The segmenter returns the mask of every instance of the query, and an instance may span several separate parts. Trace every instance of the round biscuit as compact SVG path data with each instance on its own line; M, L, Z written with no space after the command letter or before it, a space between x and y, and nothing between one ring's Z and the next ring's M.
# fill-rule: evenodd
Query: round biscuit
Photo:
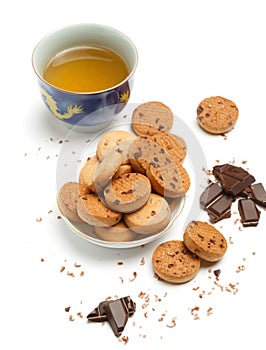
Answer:
M131 173L133 172L133 169L131 165L129 164L122 164L115 173L113 177L113 179L114 179L124 174Z
M66 182L60 189L58 193L57 200L58 205L59 209L62 214L63 215L71 221L79 223L83 221L80 218L77 213L77 206L79 198L80 197L86 194L90 193L89 187L87 185L75 182Z
M158 132L151 136L148 136L148 139L158 144L166 150L173 158L176 162L180 162L183 161L186 156L186 145L184 140L180 137L171 133L163 132L158 131Z
M149 198L145 205L141 208L135 212L129 213L124 214L124 218L125 222L130 229L137 233L146 235L149 234L154 234L160 232L166 228L170 221L171 215L171 211L169 205L165 199L161 196L155 193L151 193Z
M112 242L126 242L133 241L137 236L137 234L128 228L126 224L125 224L123 220L121 220L117 225L105 227L97 226L94 227L94 231L98 238L99 238L105 241Z
M99 163L96 169L95 174L95 184L96 192L100 195L102 191L108 183L113 177L116 173L120 167L125 161L130 159L130 154L129 154L131 147L132 143L135 139L128 139L123 141L117 145L113 146L105 152L103 157Z
M191 221L188 225L184 233L184 242L187 248L204 260L213 262L221 259L224 255L227 249L227 242L225 238L220 231L218 231L215 227L211 225L206 222L196 221Z
M96 155L99 160L102 160L104 154L107 150L117 146L122 142L126 140L135 138L136 136L133 134L124 130L112 130L104 134L98 142L96 150Z
M173 240L162 243L154 250L152 257L152 264L154 271L160 279L172 283L176 284L185 283L189 281L195 277L199 271L201 262L200 258L187 249L183 241L179 240Z
M98 194L90 193L92 194L87 194L79 198L77 206L77 212L79 217L85 222L91 225L96 226L111 226L117 224L122 218L122 214L114 211L110 209L105 206L97 195Z
M98 159L96 157L92 157L87 159L86 163L85 163L80 171L79 175L79 179L80 183L86 184L92 192L96 192L95 185L94 180L95 182L95 175L96 169L99 163Z
M235 125L237 121L239 113L238 109L235 103L232 101L223 97L217 96L206 98L198 105L197 110L197 121L201 128L208 132L212 134L220 134L225 133L231 130Z
M152 135L159 131L169 132L171 130L173 123L173 114L170 108L164 104L158 101L151 101L142 104L137 107L133 112L132 117L132 127L134 131L135 131L137 135Z
M153 190L160 194L160 195L172 198L184 195L182 183L181 173L178 169L177 164L171 155L159 144L153 141L149 138L139 137L132 142L132 146L130 152L130 161L132 166L135 171L146 175L149 179L152 185ZM186 175L184 171L184 180Z
M104 200L107 206L111 209L118 212L127 213L135 211L139 209L146 203L149 198L151 191L151 185L149 179L145 176L139 173L127 173L115 178L105 187L104 192Z

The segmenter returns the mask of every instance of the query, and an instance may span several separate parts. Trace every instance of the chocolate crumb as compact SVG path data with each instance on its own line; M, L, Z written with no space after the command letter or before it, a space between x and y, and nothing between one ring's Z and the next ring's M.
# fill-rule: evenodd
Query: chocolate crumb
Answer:
M129 282L131 282L135 280L137 276L137 272L133 272L133 278L129 279Z
M141 266L145 264L145 258L143 256L140 261L140 264Z
M221 273L221 270L219 269L214 270L213 272L216 277L216 278L220 278L219 277Z

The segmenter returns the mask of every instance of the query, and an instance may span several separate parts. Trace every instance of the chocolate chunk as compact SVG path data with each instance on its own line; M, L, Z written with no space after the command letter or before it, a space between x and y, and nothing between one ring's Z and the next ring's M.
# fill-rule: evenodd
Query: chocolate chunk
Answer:
M128 319L128 314L122 301L118 299L118 300L114 301L110 303L105 306L105 309L109 323L113 331L116 336L120 336L122 333L124 329Z
M200 203L203 208L207 210L211 223L215 223L223 219L231 217L231 207L233 199L232 197L226 194L218 183L211 183L204 191L200 197Z
M240 199L238 203L238 209L241 217L241 221L244 227L254 226L258 226L260 216L260 212L257 208L254 202L250 199Z
M214 202L209 206L208 205L207 211L211 220L212 223L215 223L223 219L231 217L231 207L233 199L230 196L226 195L222 195Z
M266 192L262 184L263 183L258 183L250 186L251 191L250 193L251 199L253 199L255 203L256 203L264 207L266 207Z
M133 315L136 309L136 305L129 296L114 300L101 302L87 317L87 320L97 322L108 321L113 331L116 336L120 336L122 333L129 317Z
M225 165L213 166L213 172L214 176L220 181L221 185L226 192L230 194L235 196L239 194L246 188L252 184L255 180L254 176L250 174L245 170L243 168L228 164L223 164Z
M221 187L220 187L218 183L211 183L203 192L200 197L200 203L203 208L206 208L221 195L223 191Z
M107 320L107 316L104 307L107 304L111 302L109 301L104 301L100 303L99 303L98 307L95 308L91 313L87 315L87 319L94 322L102 322Z

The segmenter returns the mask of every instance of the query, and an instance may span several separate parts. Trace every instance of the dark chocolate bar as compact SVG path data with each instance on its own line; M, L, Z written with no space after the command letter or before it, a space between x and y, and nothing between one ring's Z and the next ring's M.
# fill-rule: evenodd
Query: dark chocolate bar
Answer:
M210 205L207 207L207 211L209 215L210 219L212 223L215 223L223 219L231 217L231 209L232 201L233 201L232 197L227 195L223 194L216 200Z
M200 203L203 208L207 210L211 223L215 223L223 219L231 217L231 206L233 199L232 197L226 194L218 183L211 183L203 192L200 197Z
M242 192L246 188L252 184L255 180L254 176L250 174L245 170L243 168L228 164L222 165L213 167L213 174L220 182L223 189L228 193L234 196L236 196Z
M89 314L88 313L87 319L90 321L97 322L108 321L113 331L116 336L120 336L122 333L129 317L133 315L136 309L136 305L129 296L115 300L103 301Z
M206 208L212 203L221 195L223 191L221 187L218 183L211 183L202 193L200 197L200 203L203 208Z
M260 212L257 208L253 200L249 199L240 199L238 202L238 208L243 226L246 227L253 226L257 226L259 222L260 216Z
M264 207L266 207L266 192L261 182L256 184L252 184L250 187L251 191L250 193L251 199L253 199L255 203L256 203Z

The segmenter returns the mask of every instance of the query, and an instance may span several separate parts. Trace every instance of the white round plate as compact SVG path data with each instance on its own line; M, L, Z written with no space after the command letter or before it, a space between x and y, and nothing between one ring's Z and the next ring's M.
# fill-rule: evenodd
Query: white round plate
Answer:
M169 225L161 232L151 235L138 235L135 240L128 242L110 242L99 239L94 232L93 227L85 223L73 223L64 216L62 216L69 228L75 233L89 242L102 246L112 248L130 248L143 245L153 241L166 234L178 219L176 218L181 218L183 213L186 215L185 222L189 222L193 218L198 217L201 211L199 204L199 196L206 181L206 173L201 169L206 168L206 160L200 144L191 130L180 118L174 115L174 120L171 132L181 137L185 140L187 147L187 155L183 163L184 166L190 176L191 184L190 188L185 197L178 198L177 203L171 215L171 219ZM80 170L88 158L95 156L97 145L102 136L106 133L112 130L125 130L134 133L131 124L131 118L133 110L140 104L134 103L128 103L124 109L120 112L112 123L107 127L99 132L89 134L80 132L77 126L70 130L62 144L62 148L58 158L56 176L57 194L65 182L75 181L78 182Z

